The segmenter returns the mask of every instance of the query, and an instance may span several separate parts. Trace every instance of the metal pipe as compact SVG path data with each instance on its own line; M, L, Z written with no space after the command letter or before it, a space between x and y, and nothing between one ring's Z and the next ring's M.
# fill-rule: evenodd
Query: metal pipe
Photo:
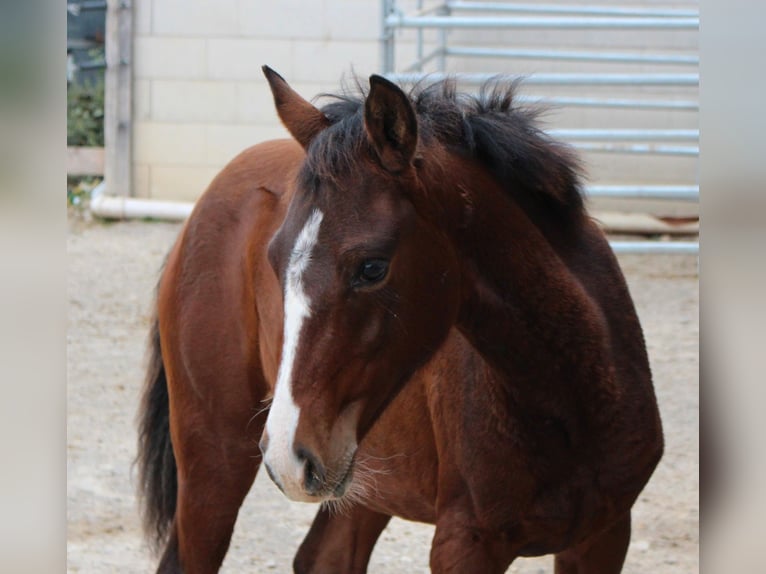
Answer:
M511 18L493 17L424 16L420 17L407 16L402 13L394 13L386 17L386 23L389 27L404 28L435 28L440 29L459 28L464 29L468 28L544 29L677 29L699 30L699 18L645 18L613 17L596 18L586 17L515 17Z
M546 132L553 137L571 140L596 140L619 141L653 141L657 140L674 141L699 141L699 130L689 129L551 129Z
M382 74L392 73L394 69L394 53L393 38L394 30L387 22L387 18L392 12L394 0L381 0L381 36L380 40L381 44L381 58Z
M584 188L584 192L587 196L592 197L624 198L635 199L652 199L669 200L690 201L694 202L699 200L699 186L669 185L591 185Z
M525 85L598 85L609 86L618 85L641 86L697 86L699 82L699 74L682 74L636 73L632 74L586 73L541 73L522 77ZM447 75L443 73L428 74L435 82L449 77L453 77L460 82L472 84L482 84L490 80L519 78L519 76L508 76L486 73L472 73ZM389 80L404 83L415 83L422 79L422 74L411 74L393 73L386 75Z
M698 65L700 59L696 56L683 54L679 55L620 53L608 53L576 51L517 49L476 48L470 47L453 47L446 50L446 56L472 57L509 58L576 61L611 62L680 65Z
M684 156L694 157L699 155L699 148L694 146L671 146L659 144L625 144L581 142L572 145L579 150L596 153L613 153L636 154L661 155Z
M536 96L519 94L515 98L515 102L521 102L546 105L580 107L613 108L647 109L651 110L660 109L687 111L699 111L699 103L695 101L665 100L606 99L563 96Z
M416 65L416 71L422 72L423 60L423 28L417 30ZM423 7L423 0L417 0L417 4L416 4L418 12L421 12ZM411 66L407 69L409 70L413 67Z
M668 17L698 17L698 10L688 9L647 8L629 7L599 6L540 5L534 4L510 4L482 2L448 1L448 4L453 11L476 11L522 13L570 15L617 16Z
M419 1L417 5L418 7L416 11L411 15L416 17L420 16L424 16L430 14L436 14L445 4L435 5L430 6L427 8L422 8L422 1Z
M441 55L441 50L438 48L436 48L426 56L421 58L409 66L404 70L405 73L417 71L422 70L423 65L424 65Z
M437 61L437 68L439 72L446 72L446 60L447 38L448 29L442 28L437 31L439 53ZM451 11L446 3L439 11L439 17L450 19L452 18Z
M148 218L175 221L183 221L190 215L194 207L193 203L173 201L164 201L148 199L131 198L123 196L111 196L106 194L107 184L104 179L92 192L89 208L93 215L106 219L139 219Z
M610 241L609 243L615 253L620 254L656 254L679 255L699 255L699 243L695 242L665 241L661 242L641 241Z

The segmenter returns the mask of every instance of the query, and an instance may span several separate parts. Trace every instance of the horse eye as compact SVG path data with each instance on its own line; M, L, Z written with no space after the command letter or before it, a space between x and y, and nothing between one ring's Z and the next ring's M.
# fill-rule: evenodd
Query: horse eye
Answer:
M363 262L360 266L354 280L355 286L368 286L379 282L383 280L387 274L389 262L382 259L370 259Z

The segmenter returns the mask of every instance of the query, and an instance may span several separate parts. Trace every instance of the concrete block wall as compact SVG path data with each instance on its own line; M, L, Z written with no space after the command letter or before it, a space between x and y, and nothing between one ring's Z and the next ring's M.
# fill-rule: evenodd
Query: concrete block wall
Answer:
M276 117L271 96L260 68L266 63L279 72L307 99L325 91L337 91L342 74L349 75L352 69L362 77L379 71L380 0L151 0L134 0L134 196L177 200L195 200L218 171L244 148L267 139L289 136Z

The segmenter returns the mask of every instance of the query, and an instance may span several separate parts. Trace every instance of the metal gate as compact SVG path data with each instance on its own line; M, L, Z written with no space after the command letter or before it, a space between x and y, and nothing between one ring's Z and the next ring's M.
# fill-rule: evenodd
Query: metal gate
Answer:
M519 100L540 102L561 108L610 110L613 125L631 110L662 113L669 124L696 122L698 108L699 61L696 49L662 51L652 46L659 34L683 31L694 36L695 45L699 24L698 7L682 7L560 4L529 4L460 0L429 3L417 0L412 13L406 14L395 0L382 0L381 60L383 73L395 82L416 82L426 74L435 80L449 73L464 85L478 85L495 76L497 72L468 73L449 64L454 60L469 61L475 59L511 59L518 61L552 62L566 71L534 73L524 79L524 87L554 91L546 95L521 95ZM636 161L653 156L692 158L696 164L699 153L697 129L608 127L548 130L551 135L567 141L584 152L636 156ZM586 196L597 198L646 199L679 202L699 202L699 191L695 173L683 184L632 183L587 185L584 189ZM498 41L497 34L506 31L548 33L591 30L605 39L604 45L587 48L535 48L507 45L514 42ZM698 241L614 241L611 245L616 252L681 254L698 252ZM646 45L627 50L609 46L609 40L634 31L646 32ZM402 44L404 34L409 34L410 53L404 66L396 66L397 43ZM581 72L578 67L596 64L625 67L618 72ZM638 96L591 95L606 87L641 92ZM462 33L463 46L450 37L452 33ZM577 71L570 71L567 67L577 66Z

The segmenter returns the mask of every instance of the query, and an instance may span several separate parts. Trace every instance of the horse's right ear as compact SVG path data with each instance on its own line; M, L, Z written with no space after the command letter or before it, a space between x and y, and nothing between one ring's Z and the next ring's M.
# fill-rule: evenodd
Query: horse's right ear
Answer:
M408 97L397 85L378 75L371 75L370 80L370 90L365 102L365 127L368 139L374 148L383 167L394 173L402 171L410 165L415 153L418 139L418 128L415 112Z
M322 112L295 92L280 75L268 66L262 66L262 70L268 82L272 92L277 112L283 124L294 138L306 149L317 134L330 125L329 120Z

